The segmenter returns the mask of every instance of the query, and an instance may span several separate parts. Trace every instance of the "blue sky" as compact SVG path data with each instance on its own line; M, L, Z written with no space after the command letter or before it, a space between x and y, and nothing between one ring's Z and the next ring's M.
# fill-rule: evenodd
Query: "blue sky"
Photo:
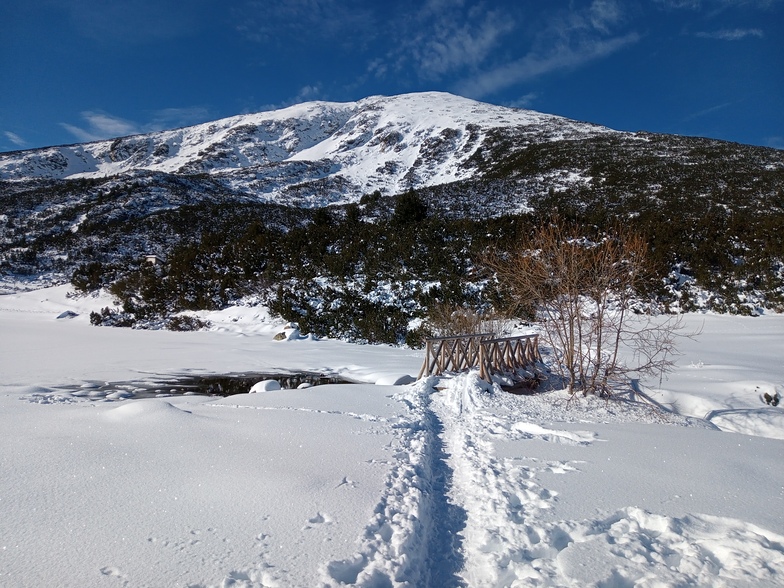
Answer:
M313 100L351 101L372 95L441 90L500 105L523 107L620 129L692 135L784 148L784 0L541 0L535 1L391 0L4 0L0 9L0 151L93 140L186 125Z

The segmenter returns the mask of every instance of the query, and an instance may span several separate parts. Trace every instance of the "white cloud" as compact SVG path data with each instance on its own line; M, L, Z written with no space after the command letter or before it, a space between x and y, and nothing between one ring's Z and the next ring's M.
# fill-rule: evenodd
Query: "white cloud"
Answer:
M270 103L259 105L254 105L246 112L258 112L279 110L294 105L312 101L325 100L324 95L320 84L303 86L294 96L279 103Z
M613 34L613 30L624 22L624 12L618 0L594 0L588 8L574 9L553 14L538 35L533 49L538 52L547 52L547 48L560 45L573 46L579 43L585 43L589 44L607 37Z
M539 96L538 92L529 92L516 100L508 104L508 106L516 108L521 108L525 109L530 108Z
M314 85L308 85L301 88L297 94L296 98L294 100L293 104L303 103L302 102L318 100L322 96L322 92L320 84L316 84Z
M153 111L148 122L141 124L104 112L96 111L84 111L80 115L85 124L77 125L66 123L59 123L78 140L88 142L187 126L204 122L210 119L209 111L203 107L187 107L185 108L170 108Z
M430 21L421 31L408 42L407 49L410 53L420 74L426 78L438 78L444 75L467 67L472 68L481 64L500 45L503 38L515 30L515 23L511 15L495 11L483 11L479 8L474 8L463 18L456 10L448 11L427 11L433 13Z
M410 9L399 8L383 26L383 30L394 32L395 43L393 49L380 58L376 57L368 63L367 72L378 78L400 75L407 67L412 67L416 76L423 80L433 81L468 70L473 71L483 67L486 61L500 49L505 49L505 43L511 34L518 32L517 14L511 11L488 7L486 3L460 0L429 0L421 5L413 2Z
M702 4L701 0L654 0L656 4L664 7L670 9L689 9L696 10L700 9Z
M82 115L89 123L92 128L103 134L118 135L126 135L138 132L138 128L135 124L123 119L108 114L97 112L86 112Z
M83 111L80 116L87 122L86 126L78 126L66 123L60 123L60 125L81 141L94 141L141 133L141 129L134 123L118 117L103 112Z
M588 7L551 14L546 23L534 38L524 55L492 67L487 67L481 72L466 77L455 87L458 93L476 98L482 98L515 85L528 82L538 77L554 71L574 69L588 62L603 58L639 40L641 36L635 32L614 35L613 31L624 24L625 14L620 3L615 0L594 0Z
M10 131L4 131L4 134L8 140L16 146L22 148L27 146L27 142L21 137L17 134Z
M702 38L715 39L729 41L741 40L747 37L756 37L760 38L764 37L763 31L759 29L723 29L718 31L708 32L697 32L695 36Z
M613 25L617 24L622 18L622 11L618 4L615 0L594 0L590 6L588 17L593 28L604 33L610 33L609 28Z
M583 41L573 47L563 46L554 47L548 52L531 52L519 59L477 76L465 80L458 85L458 93L471 97L478 98L489 95L517 84L528 81L553 71L573 69L591 61L605 57L639 40L640 36L636 33L630 33L623 36L607 39Z
M82 142L86 142L97 141L108 137L99 136L79 127L72 125L68 123L60 123L60 125L74 136L78 141Z
M684 121L688 121L708 115L717 112L726 108L732 105L732 102L727 102L712 106L698 112L691 114L684 118Z

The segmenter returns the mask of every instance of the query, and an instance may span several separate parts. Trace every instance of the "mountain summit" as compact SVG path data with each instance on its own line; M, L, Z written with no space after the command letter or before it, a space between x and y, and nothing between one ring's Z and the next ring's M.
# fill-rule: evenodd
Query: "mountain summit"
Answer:
M387 97L371 97L351 103L310 102L279 110L237 116L184 128L89 143L0 154L0 179L15 180L38 178L56 179L101 178L143 171L179 175L207 174L236 193L266 201L311 206L350 201L375 190L390 194L472 178L477 175L478 155L494 130L514 135L517 148L533 143L590 137L616 132L599 126L532 111L489 105L446 93L430 92Z

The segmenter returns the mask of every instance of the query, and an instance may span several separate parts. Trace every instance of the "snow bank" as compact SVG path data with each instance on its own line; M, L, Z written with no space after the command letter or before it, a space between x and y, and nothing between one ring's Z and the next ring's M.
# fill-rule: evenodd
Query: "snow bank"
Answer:
M280 390L281 388L280 384L275 380L263 380L253 385L250 390L250 393L254 393Z
M646 391L653 399L677 413L707 420L725 431L780 439L784 439L784 411L781 406L767 406L764 399L764 394L784 396L784 315L767 315L753 318L745 317L706 315L686 315L685 332L700 332L693 340L685 339L680 344L681 357L677 358L674 372L663 382L649 381Z

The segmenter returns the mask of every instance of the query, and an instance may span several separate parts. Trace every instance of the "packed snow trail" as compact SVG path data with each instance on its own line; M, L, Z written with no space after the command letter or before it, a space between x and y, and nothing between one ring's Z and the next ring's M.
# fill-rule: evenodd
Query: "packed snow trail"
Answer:
M328 563L325 570L325 584L335 586L346 585L372 587L448 588L465 585L457 574L463 564L459 532L465 521L464 511L448 501L452 473L447 464L441 437L442 425L430 407L433 379L417 382L395 397L409 409L395 428L399 440L393 455L397 461L392 467L386 484L387 491L380 501L360 543L360 549L353 557Z
M496 458L492 443L486 438L487 433L498 429L498 419L482 413L480 393L489 389L474 372L451 379L443 391L434 395L434 410L444 424L444 437L446 449L451 456L449 461L455 472L451 499L467 511L466 527L460 532L464 536L465 566L461 573L469 586L508 586L519 580L529 580L532 584L546 579L545 574L530 562L553 557L562 546L562 537L543 538L540 530L527 522L536 519L537 512L548 508L552 494L534 481L530 469Z
M583 431L560 431L525 422L509 423L482 410L483 394L493 391L472 372L450 379L431 378L418 382L396 396L409 410L396 427L398 438L385 495L381 499L353 557L328 563L324 576L325 584L335 586L395 587L510 586L524 579L530 585L557 585L557 569L542 569L541 560L555 561L557 554L568 545L570 536L559 528L550 530L535 524L541 511L549 508L554 494L534 480L537 471L564 473L575 469L567 463L553 461L524 466L513 460L496 458L491 437L529 438L534 437L565 444L590 444L596 435Z

